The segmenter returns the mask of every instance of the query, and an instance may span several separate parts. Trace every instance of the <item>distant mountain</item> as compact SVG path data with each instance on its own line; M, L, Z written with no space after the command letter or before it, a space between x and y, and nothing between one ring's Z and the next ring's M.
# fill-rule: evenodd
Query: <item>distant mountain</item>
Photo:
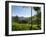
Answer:
M27 22L31 23L31 17L18 17L18 21L22 22L23 21L27 21ZM12 17L12 20L16 20L16 17Z
M20 22L21 21L27 19L24 17L19 17Z
M11 18L13 19L11 20L16 21L20 21L18 22L27 21L28 23L35 22L36 24L37 20L37 17L36 16L28 17L17 17L19 16L15 17L17 16Z
M19 20L23 20L27 19L28 20L32 18L27 17L18 17ZM15 15L13 18L12 16L12 19L16 19Z

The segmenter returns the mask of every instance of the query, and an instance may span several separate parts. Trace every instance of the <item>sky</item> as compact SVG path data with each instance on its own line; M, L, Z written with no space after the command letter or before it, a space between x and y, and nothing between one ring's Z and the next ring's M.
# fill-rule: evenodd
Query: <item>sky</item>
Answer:
M12 7L11 11L12 13L12 17L13 16L25 17L31 17L31 7L26 6L28 7L25 6L24 7L22 6L18 6L12 5L11 9ZM36 12L32 7L32 15L33 17L36 13Z

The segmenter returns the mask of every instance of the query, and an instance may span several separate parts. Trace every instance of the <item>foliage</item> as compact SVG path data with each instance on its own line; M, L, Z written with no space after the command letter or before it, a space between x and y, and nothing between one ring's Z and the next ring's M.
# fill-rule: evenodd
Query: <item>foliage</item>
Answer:
M36 11L40 10L40 7L33 7L35 11Z
M29 17L26 18L26 16L24 20L19 20L20 17L16 16L17 17L12 18L12 31L16 31L23 30L37 30L41 29L41 12L40 7L33 7L36 12L37 10L37 14L35 16Z
M40 7L33 7L36 12L37 10L37 15L36 15L38 23L41 24L41 11Z
M41 28L40 25L34 24L33 24L31 28L31 24L28 23L24 24L25 23L21 24L16 22L13 22L12 29L12 31L16 31L25 30L37 30Z

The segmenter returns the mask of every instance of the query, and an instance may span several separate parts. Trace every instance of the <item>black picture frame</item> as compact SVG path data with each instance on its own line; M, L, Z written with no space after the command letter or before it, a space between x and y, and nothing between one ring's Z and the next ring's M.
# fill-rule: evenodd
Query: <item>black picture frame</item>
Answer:
M45 34L45 3L41 3L35 2L28 2L16 1L5 1L5 36L14 36L25 35L29 35L40 34ZM33 33L21 34L15 34L9 35L9 9L8 11L9 7L9 3L22 3L33 4L40 4L44 5L44 32L40 33Z

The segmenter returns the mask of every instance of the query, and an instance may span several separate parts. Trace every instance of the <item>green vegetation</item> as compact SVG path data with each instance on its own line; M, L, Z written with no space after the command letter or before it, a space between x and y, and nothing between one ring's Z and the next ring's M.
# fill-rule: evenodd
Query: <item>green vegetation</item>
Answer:
M22 17L25 19L23 20L18 19L21 17L18 16L12 17L12 31L16 31L25 30L40 30L41 28L41 12L40 7L33 7L36 12L37 10L37 14L35 16L29 17ZM32 20L31 21L31 19L32 19Z
M11 23L14 25L12 25L12 29L13 31L22 30L36 30L40 29L40 25L34 24L33 24L31 28L31 24L26 23L28 24L24 24L20 23L22 24L15 22Z
M30 24L22 24L15 22L17 23L13 22L13 27L12 25L13 28L11 29L16 30L29 30L31 26Z

